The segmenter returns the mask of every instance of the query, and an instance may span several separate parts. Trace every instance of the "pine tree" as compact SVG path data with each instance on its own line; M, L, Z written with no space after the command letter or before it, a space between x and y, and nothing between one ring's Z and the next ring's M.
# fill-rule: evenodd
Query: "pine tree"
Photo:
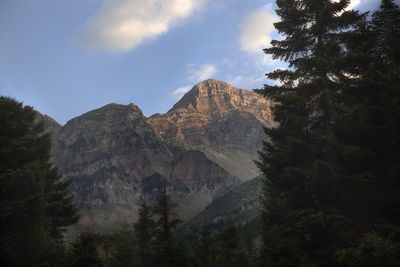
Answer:
M184 249L182 245L173 237L172 230L182 221L178 218L173 218L174 214L172 211L174 204L170 200L167 194L166 189L166 182L165 182L162 194L159 200L157 205L154 209L154 214L159 217L156 223L156 240L155 238L156 246L156 256L157 264L163 267L172 266L185 266L185 258Z
M254 267L260 266L258 251L255 239L249 239L247 242L247 250L249 261L249 265L247 266Z
M359 184L357 193L359 200L354 201L357 205L358 211L353 213L359 215L357 228L361 228L359 238L355 240L352 246L339 252L341 264L349 266L396 266L400 264L400 202L398 198L400 191L400 184L398 179L400 175L399 138L400 134L398 122L400 118L400 61L399 54L400 34L400 8L390 0L383 0L380 9L374 13L366 28L368 34L363 34L366 38L360 38L351 46L349 51L362 56L364 63L358 74L357 84L353 91L355 102L353 110L359 110L352 115L359 120L350 127L344 127L346 139L352 140L353 146L353 153L347 153L352 157L346 162L352 171L358 169L368 175L369 183L365 183L366 178ZM357 113L363 116L354 116ZM352 114L348 113L348 118ZM353 127L358 125L362 127Z
M154 233L155 223L152 217L151 208L144 203L143 202L139 211L139 217L138 222L134 224L134 232L137 244L137 256L138 266L144 267L147 266L154 266L155 251L154 250Z
M52 253L59 254L59 249L54 250L53 248L62 248L61 235L65 227L77 222L76 209L72 203L72 199L67 194L68 183L62 181L56 169L49 163L51 141L49 135L43 134L43 125L35 123L36 112L32 108L7 97L0 97L0 202L0 262L5 265L31 265L51 261Z
M95 236L93 234L86 232L82 232L79 236L77 240L71 245L73 245L72 249L73 255L72 263L73 261L73 266L83 266L81 267L92 266L90 267L102 266L102 262L97 251L96 240Z
M372 27L372 31L374 34L377 49L371 51L374 56L379 59L377 69L373 74L373 77L367 77L368 80L374 80L375 90L376 93L375 98L380 99L378 103L371 101L367 104L374 107L370 115L374 119L370 123L378 124L381 126L374 132L375 144L380 144L373 149L380 152L377 156L381 165L377 168L381 172L377 174L386 181L384 184L385 199L379 208L383 217L388 221L394 224L400 225L400 202L399 198L400 190L400 183L399 179L400 175L400 144L399 140L400 136L400 126L398 122L400 121L400 18L400 7L391 0L383 0L380 9L373 14Z
M375 34L376 45L374 48L376 54L379 54L380 58L386 65L395 64L400 65L400 42L399 38L400 34L400 11L399 7L395 4L393 0L382 0L379 10L373 14L373 18L371 26L372 30Z
M126 267L135 266L140 266L140 259L138 254L137 241L134 231L130 225L125 225L121 229L116 236L115 244L112 251L112 255L109 261L109 266L122 266Z
M218 253L217 258L218 266L231 267L235 267L248 266L250 262L249 263L249 258L246 250L243 245L243 243L239 236L238 228L230 219L224 227L223 231L219 234L219 238Z
M199 243L198 247L196 251L196 261L198 266L203 267L208 267L217 266L215 258L215 253L214 251L215 249L214 245L213 234L208 225L204 221L199 232Z
M349 197L342 192L349 182L352 186L356 180L346 180L339 165L344 146L338 136L337 121L343 112L348 86L352 81L352 65L343 64L349 61L346 43L355 37L355 29L364 22L365 15L360 15L353 11L345 11L350 1L308 0L287 1L277 0L277 14L281 17L281 21L275 24L276 29L287 38L283 40L275 40L271 42L272 47L263 50L274 58L289 62L289 70L277 70L266 75L270 79L279 80L283 85L267 85L260 93L278 103L273 109L274 119L280 126L264 130L270 141L264 143L258 166L265 175L262 217L263 244L262 259L266 266L323 266L334 265L337 260L335 254L338 249L346 245L351 236L351 221L346 215Z

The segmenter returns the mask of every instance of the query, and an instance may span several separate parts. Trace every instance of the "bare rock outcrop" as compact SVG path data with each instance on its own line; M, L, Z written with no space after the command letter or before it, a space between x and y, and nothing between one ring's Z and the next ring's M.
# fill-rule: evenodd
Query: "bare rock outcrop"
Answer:
M261 143L264 138L263 127L274 127L271 112L272 102L250 90L236 88L224 82L213 79L209 79L196 85L177 102L170 111L165 114L158 114L151 116L148 120L156 132L169 144L190 149L201 150L212 160L222 166L233 175L242 180L247 180L256 176L259 172L253 162L257 156L257 152L261 147Z

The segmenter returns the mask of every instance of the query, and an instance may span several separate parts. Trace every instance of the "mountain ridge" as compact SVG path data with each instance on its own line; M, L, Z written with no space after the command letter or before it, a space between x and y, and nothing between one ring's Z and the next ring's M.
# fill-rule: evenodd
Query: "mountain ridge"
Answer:
M63 126L58 127L53 133L52 163L62 172L64 178L73 180L70 188L76 204L81 208L82 216L80 224L99 231L112 231L113 227L136 220L138 209L142 201L154 204L162 189L163 181L167 181L167 190L173 201L177 203L176 213L186 221L194 217L216 198L243 182L257 176L259 173L253 162L264 136L262 127L271 127L270 112L271 102L249 90L235 88L227 83L212 79L197 84L165 114L155 114L150 117L145 117L139 107L134 104L124 105L112 103L85 113L70 120Z

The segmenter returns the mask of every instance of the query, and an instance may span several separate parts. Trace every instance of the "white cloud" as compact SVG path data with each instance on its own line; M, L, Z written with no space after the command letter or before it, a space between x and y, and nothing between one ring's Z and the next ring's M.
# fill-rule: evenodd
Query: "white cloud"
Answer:
M345 9L348 10L354 9L357 10L361 10L361 12L372 11L370 10L375 10L378 8L381 1L379 0L351 0L349 6ZM335 2L339 2L341 0L334 0ZM400 0L396 0L394 1L398 1Z
M275 15L271 5L266 5L260 9L250 12L243 18L240 37L239 36L240 45L241 49L248 52L253 53L261 53L263 48L267 47L272 39L271 34L275 31L273 23L279 21L279 17Z
M352 9L359 5L361 2L361 0L352 0L350 3L350 4L347 9Z
M134 48L146 40L153 39L168 31L173 24L180 19L186 18L205 4L207 0L114 0L112 1L107 1L99 11L92 16L78 32L78 37L85 45L102 50L117 51L126 51Z
M266 79L264 75L260 76L261 77L253 76L247 76L237 75L239 76L232 77L228 77L227 82L236 87L242 88L249 89L259 88L262 87L263 83Z
M176 100L179 100L182 96L192 88L194 84L210 78L218 71L215 65L211 64L204 64L200 65L194 64L189 64L187 72L188 72L188 76L186 80L192 84L193 85L188 85L180 87L168 94L172 97Z
M199 66L197 65L191 64L193 65L189 65L189 71L188 69L189 74L188 81L195 83L211 78L218 71L216 67L214 65L210 64L204 64Z
M176 99L174 100L179 100L185 93L189 91L192 87L191 85L187 85L187 86L180 87L169 94L174 98Z

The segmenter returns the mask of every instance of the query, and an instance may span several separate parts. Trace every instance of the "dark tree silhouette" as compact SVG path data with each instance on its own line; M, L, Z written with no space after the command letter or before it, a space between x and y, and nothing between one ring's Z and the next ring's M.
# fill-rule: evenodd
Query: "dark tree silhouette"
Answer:
M49 161L51 141L49 134L43 134L43 125L35 123L36 112L32 108L7 97L0 97L0 220L0 261L4 266L19 265L32 265L52 261L58 261L60 251L54 251L55 247L62 249L61 235L66 226L74 224L77 220L76 209L67 193L68 183L61 181L60 176Z

